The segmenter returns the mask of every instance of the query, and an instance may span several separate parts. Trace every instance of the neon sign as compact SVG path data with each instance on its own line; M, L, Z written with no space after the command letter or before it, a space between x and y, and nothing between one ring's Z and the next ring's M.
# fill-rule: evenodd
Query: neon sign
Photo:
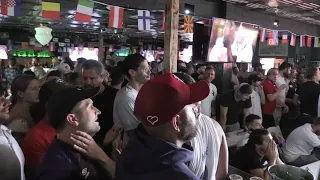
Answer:
M37 51L30 49L17 49L12 52L12 56L15 57L28 57L32 58L33 57L44 58L48 58L52 57L52 53L50 51L46 50Z

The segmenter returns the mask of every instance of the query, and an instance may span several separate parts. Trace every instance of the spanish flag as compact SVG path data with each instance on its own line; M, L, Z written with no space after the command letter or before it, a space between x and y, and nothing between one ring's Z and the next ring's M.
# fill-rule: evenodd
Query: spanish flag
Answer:
M46 2L42 2L42 18L53 19L61 20L60 19L60 3Z

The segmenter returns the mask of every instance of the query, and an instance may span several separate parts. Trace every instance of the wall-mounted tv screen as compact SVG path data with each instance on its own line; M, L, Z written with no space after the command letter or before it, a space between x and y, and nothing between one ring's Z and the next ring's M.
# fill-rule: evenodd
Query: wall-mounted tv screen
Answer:
M79 58L85 58L89 60L98 60L99 50L98 48L94 48L80 47L76 47L72 48L68 48L69 54L69 56L72 61L76 61Z
M257 25L255 25L239 22L217 18L214 18L212 28L210 40L209 45L207 61L212 62L242 62L251 63L253 55L256 45L259 28Z
M7 46L5 45L0 45L0 59L8 59L7 48Z

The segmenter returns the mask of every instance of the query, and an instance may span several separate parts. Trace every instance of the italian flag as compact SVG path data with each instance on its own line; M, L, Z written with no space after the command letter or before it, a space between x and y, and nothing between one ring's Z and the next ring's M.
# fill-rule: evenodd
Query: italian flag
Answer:
M76 13L75 20L80 21L87 22L91 22L91 15L92 17L94 3L93 0L79 0L78 2L77 9Z

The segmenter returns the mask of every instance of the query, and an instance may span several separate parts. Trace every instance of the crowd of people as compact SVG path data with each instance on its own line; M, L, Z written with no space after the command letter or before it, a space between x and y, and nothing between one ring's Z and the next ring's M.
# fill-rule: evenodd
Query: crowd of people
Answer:
M318 68L297 71L291 64L284 62L277 68L272 68L264 75L261 65L256 66L254 72L250 73L244 68L233 67L228 81L230 85L222 90L212 83L215 78L216 69L209 65L178 62L178 73L163 73L161 63L150 64L141 54L131 54L122 61L111 67L98 61L80 58L74 66L64 62L55 64L49 72L45 73L39 65L38 59L32 59L32 67L23 71L17 67L17 62L13 59L9 60L8 67L2 70L3 83L0 102L0 120L1 124L0 139L0 179L11 180L50 180L85 179L94 180L105 179L128 180L171 179L218 180L227 176L229 164L248 173L266 179L270 179L265 167L277 164L287 164L302 166L318 160L317 148L320 144L320 121L318 117L320 86L320 72ZM244 133L243 139L238 143L235 151L229 151L226 134L238 131ZM272 131L279 126L281 131Z

